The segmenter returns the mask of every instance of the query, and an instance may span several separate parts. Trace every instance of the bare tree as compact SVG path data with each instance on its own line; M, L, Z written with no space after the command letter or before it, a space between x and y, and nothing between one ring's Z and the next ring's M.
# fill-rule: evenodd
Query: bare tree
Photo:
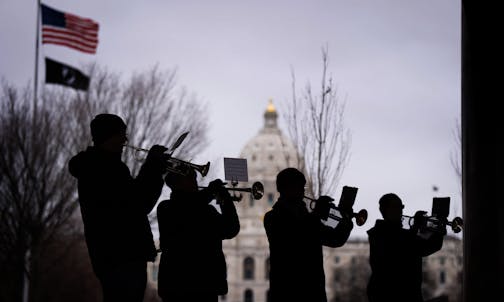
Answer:
M451 154L451 163L455 173L460 182L459 182L461 187L462 176L461 159L462 139L462 135L460 122L457 122L454 131L454 137L456 145L455 149Z
M335 85L331 76L328 71L329 63L328 48L324 47L322 51L322 73L319 87L314 91L309 81L299 97L297 91L295 74L292 70L292 97L290 102L286 104L286 114L285 118L288 128L289 135L297 149L298 159L298 168L305 172L310 192L317 196L333 194L349 157L349 152L351 140L350 133L345 127L344 120L345 102L340 99Z
M0 189L0 266L6 269L1 271L3 282L1 298L9 301L8 297L3 297L5 290L10 291L20 301L22 287L27 276L32 281L38 267L39 256L47 245L65 227L72 226L68 224L77 206L74 183L70 179L65 166L69 155L61 152L61 147L70 133L69 129L62 126L67 124L69 117L64 111L58 113L54 110L56 103L48 100L45 107L37 107L35 117L31 103L31 92L27 89L20 95L18 90L4 84L0 114L1 143L0 148L0 168L1 172Z
M208 144L206 133L208 122L206 113L207 105L202 103L194 94L188 93L186 88L176 86L176 70L168 70L162 71L156 66L147 71L134 74L124 84L119 75L95 66L89 68L94 83L86 94L75 94L71 101L75 111L76 122L81 133L85 134L86 140L74 141L72 146L82 150L89 143L90 136L89 123L96 114L104 112L116 113L125 120L127 127L129 144L147 149L154 144L159 144L170 147L179 136L188 130L189 134L174 155L183 159L189 160L203 150ZM141 164L135 151L131 149L125 149L123 157L135 176Z
M147 148L154 144L170 145L182 132L191 132L174 155L179 158L188 159L197 154L206 146L206 107L193 95L188 94L185 89L176 87L176 71L160 71L157 67L134 75L128 81L122 81L120 76L93 65L90 69L92 80L89 91L84 93L57 86L45 88L36 108L32 106L33 94L29 88L20 90L3 82L0 109L0 268L0 301L20 301L23 294L23 285L29 284L30 292L35 295L41 292L44 275L56 276L52 272L64 262L56 256L56 263L47 260L47 251L56 241L60 245L56 251L76 251L69 246L76 243L69 238L81 236L82 241L75 180L68 174L67 162L71 157L91 144L89 123L96 114L106 112L118 114L127 122L131 144ZM135 159L134 152L127 149L123 156L135 176L141 163ZM31 296L29 301L44 301L42 297ZM58 241L63 236L69 240Z

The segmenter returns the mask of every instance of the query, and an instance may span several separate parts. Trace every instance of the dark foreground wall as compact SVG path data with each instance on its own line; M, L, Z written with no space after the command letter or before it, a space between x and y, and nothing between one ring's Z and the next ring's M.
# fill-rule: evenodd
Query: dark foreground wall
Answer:
M464 302L487 301L504 301L504 113L504 88L502 59L504 55L502 44L504 39L504 18L498 2L476 1L468 1L462 0L462 155L464 218Z

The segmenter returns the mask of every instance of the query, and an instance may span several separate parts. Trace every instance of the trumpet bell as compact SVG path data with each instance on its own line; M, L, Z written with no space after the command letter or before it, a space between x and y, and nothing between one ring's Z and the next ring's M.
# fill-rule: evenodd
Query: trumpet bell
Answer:
M263 197L264 193L264 187L262 183L260 182L254 182L251 188L251 192L254 199L257 200L261 199Z
M455 217L451 223L451 227L454 233L459 233L462 229L463 225L463 221L461 217Z
M206 176L209 170L210 164L210 162L208 162L204 165L195 165L197 170L198 170L203 177Z
M358 226L362 226L367 221L368 215L368 214L367 210L363 209L361 209L355 216L356 223Z

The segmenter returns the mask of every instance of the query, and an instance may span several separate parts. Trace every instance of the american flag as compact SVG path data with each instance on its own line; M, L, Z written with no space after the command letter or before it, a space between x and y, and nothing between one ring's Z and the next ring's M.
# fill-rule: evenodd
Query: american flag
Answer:
M42 15L42 43L54 44L66 46L86 53L92 54L96 53L96 49L98 44L98 31L99 27L98 23L89 18L85 18L72 14L59 11L45 5L41 3Z

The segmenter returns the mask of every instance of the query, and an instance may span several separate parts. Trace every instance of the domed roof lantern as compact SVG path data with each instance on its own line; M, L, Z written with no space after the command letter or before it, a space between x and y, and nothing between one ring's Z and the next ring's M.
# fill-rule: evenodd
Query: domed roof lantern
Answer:
M265 124L264 128L277 128L277 119L278 115L274 106L271 97L269 100L269 103L266 110L264 114Z

